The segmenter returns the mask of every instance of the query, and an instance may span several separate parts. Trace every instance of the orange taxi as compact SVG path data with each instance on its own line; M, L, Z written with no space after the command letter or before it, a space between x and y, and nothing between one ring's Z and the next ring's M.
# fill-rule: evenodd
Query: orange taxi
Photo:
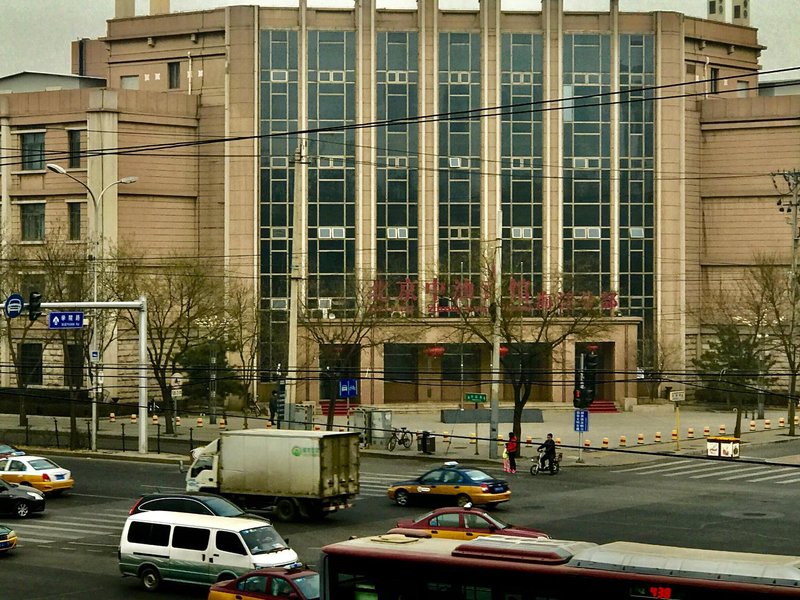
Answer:
M0 524L0 554L5 553L15 548L17 544L17 536L13 529L7 526Z
M7 482L31 486L46 494L56 495L73 488L74 482L70 471L61 467L49 459L43 457L25 455L21 456L12 456L0 459L0 478Z

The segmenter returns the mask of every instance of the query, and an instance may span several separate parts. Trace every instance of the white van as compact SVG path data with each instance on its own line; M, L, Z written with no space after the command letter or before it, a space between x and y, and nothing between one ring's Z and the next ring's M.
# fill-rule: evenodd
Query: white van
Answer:
M139 577L146 590L155 591L162 581L208 584L227 579L233 579L251 570L267 567L280 567L295 564L298 559L297 555L285 542L271 524L255 519L203 515L165 511L150 511L131 515L127 520L122 533L118 555L121 575Z

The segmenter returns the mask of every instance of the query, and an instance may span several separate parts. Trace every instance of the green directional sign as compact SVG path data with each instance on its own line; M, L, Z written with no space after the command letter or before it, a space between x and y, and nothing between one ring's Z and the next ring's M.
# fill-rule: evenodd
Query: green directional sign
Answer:
M486 394L482 393L465 393L465 401L469 402L482 403L486 402L487 398Z

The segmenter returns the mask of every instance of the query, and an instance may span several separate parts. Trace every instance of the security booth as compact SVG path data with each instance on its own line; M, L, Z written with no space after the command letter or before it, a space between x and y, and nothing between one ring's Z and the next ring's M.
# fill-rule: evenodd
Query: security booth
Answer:
M711 437L707 438L707 456L731 460L740 458L740 439L732 436L719 436L717 437Z

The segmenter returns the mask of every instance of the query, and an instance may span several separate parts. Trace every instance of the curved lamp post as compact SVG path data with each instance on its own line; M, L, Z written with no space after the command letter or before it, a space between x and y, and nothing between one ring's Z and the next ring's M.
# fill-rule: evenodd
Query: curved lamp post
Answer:
M92 235L92 245L94 249L92 260L93 282L92 302L97 302L98 290L98 271L97 266L98 256L103 254L102 244L103 228L100 213L100 209L103 196L111 188L121 184L131 184L138 181L138 177L132 176L124 177L113 182L104 187L99 194L95 195L91 188L83 181L75 177L59 165L47 162L46 167L49 171L68 177L82 186L87 192L92 201L94 216L94 225ZM96 369L94 380L94 396L91 407L91 449L96 451L97 421L97 414L99 369ZM92 319L92 346L91 353L92 357L97 356L97 364L102 365L101 349L98 342L97 309L95 309L95 313Z

